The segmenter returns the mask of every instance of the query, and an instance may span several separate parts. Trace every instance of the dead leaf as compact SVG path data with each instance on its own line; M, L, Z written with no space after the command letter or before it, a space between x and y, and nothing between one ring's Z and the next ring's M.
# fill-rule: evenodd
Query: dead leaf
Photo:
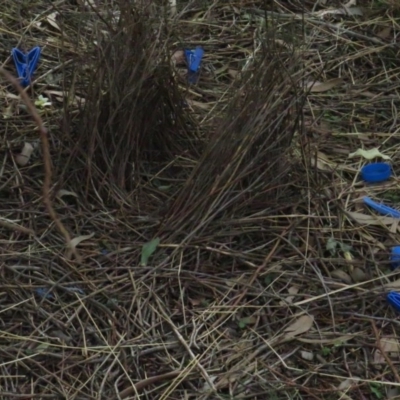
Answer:
M312 82L308 82L305 86L311 90L309 91L313 93L324 92L328 91L343 82L343 78L336 78L323 82L316 81Z
M356 3L355 1L350 1L346 4L342 6L344 7L340 8L330 8L319 11L313 13L314 15L322 18L326 15L343 15L362 16L363 14L363 10L359 7L355 7Z
M389 26L384 28L379 32L375 35L382 39L388 39L391 35L392 31L392 27Z
M400 279L397 280L392 282L390 282L384 285L385 288L388 289L399 289L400 287Z
M89 234L91 235L84 235L76 237L70 241L70 245L68 249L67 248L66 257L67 259L71 259L73 252L74 249L83 241L90 239L94 236L94 233Z
M235 79L235 78L239 76L240 72L237 70L232 69L228 69L228 75Z
M85 99L81 97L74 95L76 96L71 96L70 92L65 92L53 90L47 90L43 92L52 98L52 100L55 100L60 102L63 103L65 99L69 99L70 97L74 97L70 100L70 104L75 106L78 105L83 105L85 101Z
M391 158L390 157L386 155L381 153L377 148L373 148L368 150L360 149L359 149L355 152L349 154L348 157L352 158L356 156L360 156L366 159L370 160L376 158L381 158L385 160L390 160Z
M331 275L335 278L339 279L342 281L347 284L351 284L352 282L352 280L350 276L344 271L340 269L337 269L333 271L332 270Z
M204 300L192 298L188 298L189 301L193 307L199 306L202 302Z
M310 161L312 166L317 168L319 171L326 172L330 172L333 170L333 166L330 165L330 163L318 156L316 157L318 158L312 157Z
M355 376L350 379L346 379L340 383L339 387L338 385L338 390L346 390L350 389L352 385L356 384L360 379L359 377L355 377Z
M176 0L169 0L170 8L170 15L173 16L176 14L177 10L177 5Z
M294 299L296 294L299 292L299 288L295 286L293 286L288 289L288 293L292 295L285 298L285 300L280 302L281 305L285 305L290 304L292 303Z
M315 344L322 344L320 345L333 344L344 343L350 340L354 339L354 335L344 335L346 336L334 337L330 339L316 339L298 338L297 340L304 343Z
M44 352L50 347L50 343L47 343L44 342L40 343L37 347L36 345L35 351L40 352L38 353Z
M209 378L210 378L210 381L208 382L204 382L202 389L201 387L199 393L205 393L209 392L213 389L210 385L210 383L214 383L218 377L217 375L213 376L212 374Z
M399 354L400 346L398 340L394 338L390 337L382 337L380 340L380 348L381 346L383 352L387 354L389 357L392 356L396 356ZM385 357L384 356L378 348L375 352L374 357L374 362L377 363L386 363Z
M71 240L70 245L73 249L74 248L83 241L86 240L91 239L94 235L94 233L89 234L91 235L84 235L76 237L75 238Z
M397 219L395 219L395 220L390 227L389 231L392 233L396 233L397 232L400 221Z
M344 258L348 261L353 261L353 257L351 253L349 252L351 251L344 251ZM352 272L354 268L355 267L351 264L350 263L348 267L350 272Z
M57 197L62 198L64 196L72 196L78 198L78 195L74 192L62 189L58 191L57 196Z
M54 331L53 331L52 335L56 337L62 341L63 342L68 343L66 344L71 343L72 339L71 337L67 335L63 332L60 330L56 330Z
M21 232L25 234L32 235L36 234L35 233L34 231L30 229L20 225L12 221L0 219L0 226L10 230L13 230Z
M34 148L31 144L26 142L20 154L16 155L15 158L16 163L20 166L24 166L28 163L31 156L34 150Z
M9 106L4 108L3 113L3 118L6 119L11 118L13 115L13 106L11 103Z
M344 7L344 11L349 15L354 16L362 16L363 14L363 12L361 8L359 7Z
M400 387L397 386L387 387L387 399L390 400L395 400L395 399L399 400L400 398Z
M331 172L334 170L338 171L353 172L359 172L356 169L349 167L344 164L339 164L334 162L324 153L320 151L317 152L317 157L313 156L310 159L311 165L321 171L326 172Z
M185 101L192 107L197 107L204 110L208 110L210 109L212 105L209 103L204 103L189 99Z
M60 27L59 26L56 22L56 19L58 15L58 12L54 12L50 14L46 17L47 21L51 26L60 31L61 31Z
M300 352L302 358L308 361L312 361L314 357L314 354L312 352L302 351L301 350L301 354Z
M171 59L174 65L176 64L180 64L184 63L185 59L184 52L183 50L178 50L174 52L174 53L171 57Z
M296 320L288 327L283 331L287 333L285 334L284 339L289 339L306 332L312 327L314 320L315 319L311 316L307 315L303 315Z
M383 216L371 215L367 215L362 213L354 212L346 212L347 215L351 218L358 223L362 225L375 225L379 226L386 225L386 226L393 225L393 223L398 222L395 218Z
M356 283L366 281L368 278L367 274L360 268L356 267L351 273L351 276L354 282Z

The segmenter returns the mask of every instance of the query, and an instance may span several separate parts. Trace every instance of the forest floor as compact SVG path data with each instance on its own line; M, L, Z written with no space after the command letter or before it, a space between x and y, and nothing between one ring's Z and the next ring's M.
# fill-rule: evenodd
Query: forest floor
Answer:
M400 200L399 166L400 122L400 6L397 0L332 1L322 0L197 1L150 9L148 21L135 31L136 15L125 12L129 0L110 1L60 0L55 2L3 0L0 18L0 52L5 70L16 76L12 48L28 51L38 45L42 51L33 82L26 91L47 131L42 133L20 94L5 76L1 77L0 260L2 282L0 293L0 399L9 399L361 399L400 399L400 323L395 309L387 302L387 294L400 290L400 279L390 260L393 246L400 245L398 218L381 215L364 204L365 197L395 208ZM363 165L382 161L392 166L392 177L372 185L361 178ZM184 49L204 49L198 76L188 84ZM124 8L127 43L113 29ZM142 41L144 33L161 37L162 49ZM172 64L161 72L162 54L168 54ZM272 169L271 165L281 160L287 169Z

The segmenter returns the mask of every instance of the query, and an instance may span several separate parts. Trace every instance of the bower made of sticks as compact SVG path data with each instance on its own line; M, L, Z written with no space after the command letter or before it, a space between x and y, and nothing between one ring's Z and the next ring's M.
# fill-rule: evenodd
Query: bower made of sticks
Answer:
M114 14L108 16L102 26L107 31L99 30L97 45L94 52L94 61L90 73L91 77L88 94L79 129L81 133L77 147L87 155L87 171L91 178L101 184L111 182L118 188L129 191L139 187L144 173L149 176L154 170L153 166L169 162L181 154L191 152L197 155L197 147L193 146L197 135L190 114L186 112L169 58L167 33L159 18L153 18L152 6L133 7L130 1L120 0L119 5L120 13L116 24Z
M171 53L168 36L162 24L152 25L151 15L142 10L133 12L130 7L122 7L118 27L110 29L111 34L99 41L98 62L83 115L81 148L88 149L88 174L97 173L98 191L104 187L104 182L111 182L128 193L140 189L142 178L170 163L179 155L189 155L196 165L189 174L185 170L186 182L176 189L163 213L163 220L159 234L192 234L205 229L211 223L222 224L236 218L262 213L270 213L285 202L285 190L290 162L287 156L293 136L298 129L302 111L302 93L299 60L289 50L276 48L273 40L266 39L236 85L231 88L233 98L225 108L224 116L215 119L215 134L202 138L197 136L196 117L185 106L185 91L170 61Z
M247 219L251 223L251 217L259 217L266 216L290 205L289 177L291 165L290 150L293 137L299 131L302 112L303 97L298 62L292 54L278 51L274 48L264 48L251 69L245 72L241 84L238 88L215 137L211 138L195 169L171 207L164 228L170 233L183 233L190 236L205 236L208 227L212 231L226 231L227 235L243 229Z

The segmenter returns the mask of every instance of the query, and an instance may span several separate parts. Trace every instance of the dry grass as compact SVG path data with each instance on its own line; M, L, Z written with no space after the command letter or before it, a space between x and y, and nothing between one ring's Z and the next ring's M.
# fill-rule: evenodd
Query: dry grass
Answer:
M34 101L40 94L49 98L53 105L38 110L49 132L53 178L49 195L58 217L50 218L43 199L43 154L39 146L24 167L17 164L15 156L25 143L38 143L39 132L11 84L2 78L0 101L2 116L1 217L1 296L0 397L6 399L60 398L73 399L375 399L399 396L398 320L385 301L388 282L397 280L388 263L391 246L398 244L398 222L375 219L360 201L364 195L393 204L399 200L398 186L399 32L400 9L396 1L365 1L357 15L319 14L329 6L317 6L315 1L178 4L175 17L160 5L137 6L132 14L125 1L89 6L71 1L22 3L6 0L0 22L5 69L15 71L8 54L13 46L44 48L34 85L26 91ZM383 185L366 186L358 177L364 158L348 158L351 152L376 147L391 158L395 177ZM206 50L198 84L188 86L183 63L171 64L181 49L200 45ZM158 236L161 243L146 265L140 263L143 244ZM73 257L59 229L60 222L74 239L80 258ZM319 86L306 93L302 86L314 81L331 83L330 89ZM113 22L121 9L120 27ZM388 338L395 343L388 352Z

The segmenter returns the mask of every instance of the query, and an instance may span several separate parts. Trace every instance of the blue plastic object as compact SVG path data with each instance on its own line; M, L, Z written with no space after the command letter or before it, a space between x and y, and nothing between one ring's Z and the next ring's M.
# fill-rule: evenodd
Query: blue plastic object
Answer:
M197 82L198 78L198 73L201 63L202 58L204 53L204 50L200 47L198 47L194 50L184 50L185 56L187 61L188 69L188 79L189 83L194 84Z
M374 163L364 166L361 170L361 175L363 180L367 182L373 183L382 182L390 178L391 174L391 168L389 164L385 163Z
M400 218L400 212L394 209L383 204L378 204L368 197L364 197L363 199L365 204L372 208L376 211L383 215L392 217L393 218Z
M196 47L196 49L192 50L184 50L185 55L188 65L189 72L196 73L200 67L201 62L204 52L204 50L200 47Z
M391 257L391 263L392 269L396 269L396 268L400 267L400 246L396 246L392 248Z
M52 293L50 293L48 289L44 288L37 288L35 291L37 295L41 297L41 298L50 299L54 299L54 297Z
M12 48L12 54L17 71L20 82L22 86L26 87L31 83L31 79L37 67L40 57L41 51L40 47L37 46L32 49L26 54L16 48Z
M77 287L67 287L69 288L65 288L70 292L74 293L78 293L82 295L85 295L85 292L81 289Z
M387 300L390 305L397 311L400 312L400 294L396 292L389 292L389 294L387 296Z

